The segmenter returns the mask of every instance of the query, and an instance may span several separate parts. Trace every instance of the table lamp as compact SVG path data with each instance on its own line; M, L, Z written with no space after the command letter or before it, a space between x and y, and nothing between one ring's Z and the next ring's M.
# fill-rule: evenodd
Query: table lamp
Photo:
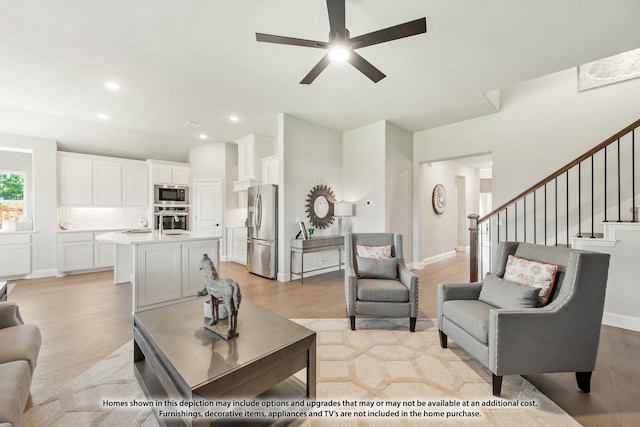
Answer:
M334 216L338 218L338 231L340 235L344 235L347 230L343 230L342 222L344 217L349 217L353 216L353 204L345 201L339 201L334 204Z

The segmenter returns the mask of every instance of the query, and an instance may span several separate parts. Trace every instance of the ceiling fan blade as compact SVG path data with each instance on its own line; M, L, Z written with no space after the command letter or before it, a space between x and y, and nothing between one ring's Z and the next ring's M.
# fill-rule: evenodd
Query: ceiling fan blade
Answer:
M326 67L328 66L331 61L327 53L311 70L303 79L299 84L311 84Z
M356 49L381 43L407 37L419 34L426 33L426 18L421 18L416 20L383 29L349 39L349 43L353 49Z
M387 76L384 74L360 55L353 51L351 51L348 61L350 63L356 68L364 74L375 83L376 83Z
M339 38L346 39L345 7L345 0L327 0L327 6L329 18L330 26L330 30L332 35L337 35Z
M260 33L256 33L256 40L260 42L264 42L299 46L317 48L327 48L328 44L327 42L316 41L312 40L303 39L281 36Z

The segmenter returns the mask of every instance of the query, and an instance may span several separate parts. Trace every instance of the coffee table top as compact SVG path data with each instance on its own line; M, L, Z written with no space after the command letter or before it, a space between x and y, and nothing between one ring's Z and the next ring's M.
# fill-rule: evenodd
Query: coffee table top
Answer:
M315 332L287 319L243 299L238 314L238 336L229 340L224 339L204 328L203 304L206 299L200 298L194 300L136 313L134 317L135 324L158 353L163 363L172 365L167 367L180 375L188 387L193 389L222 377L233 371L302 340L314 338Z

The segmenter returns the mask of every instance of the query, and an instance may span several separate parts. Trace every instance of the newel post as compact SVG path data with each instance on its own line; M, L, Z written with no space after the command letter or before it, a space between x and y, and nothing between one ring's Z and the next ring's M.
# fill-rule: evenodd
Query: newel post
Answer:
M467 216L470 221L469 232L470 230L470 238L469 242L470 246L470 282L478 282L478 221L480 217L478 214L471 214Z

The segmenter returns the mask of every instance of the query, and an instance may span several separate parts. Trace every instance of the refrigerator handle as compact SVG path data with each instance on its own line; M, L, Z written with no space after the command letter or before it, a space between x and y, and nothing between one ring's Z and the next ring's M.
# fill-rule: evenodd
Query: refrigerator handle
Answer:
M256 200L256 226L257 230L260 230L261 226L262 214L262 204L261 195L257 193Z

